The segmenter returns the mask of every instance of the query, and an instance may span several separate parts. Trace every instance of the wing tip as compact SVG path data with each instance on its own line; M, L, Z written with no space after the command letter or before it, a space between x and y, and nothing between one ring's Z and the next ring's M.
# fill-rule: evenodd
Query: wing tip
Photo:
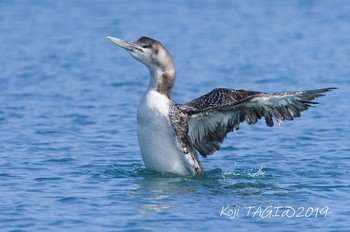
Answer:
M320 93L323 93L328 92L338 89L337 87L326 87L328 88L323 88L314 90L310 90L320 94L319 96L323 96L325 95Z

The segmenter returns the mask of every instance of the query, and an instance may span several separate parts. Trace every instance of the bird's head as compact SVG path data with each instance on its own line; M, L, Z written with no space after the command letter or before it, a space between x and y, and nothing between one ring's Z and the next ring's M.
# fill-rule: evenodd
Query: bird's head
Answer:
M125 41L121 39L108 36L106 37L121 47L125 49L137 60L145 65L149 68L151 72L155 72L159 71L163 72L165 71L167 72L173 70L175 71L175 67L172 59L170 55L163 45L158 41L148 37L144 36L135 41Z

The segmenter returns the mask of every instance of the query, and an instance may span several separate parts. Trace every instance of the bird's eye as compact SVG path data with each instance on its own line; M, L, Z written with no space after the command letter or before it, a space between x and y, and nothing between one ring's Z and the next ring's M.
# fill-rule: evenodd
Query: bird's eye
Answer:
M148 44L144 44L143 46L142 44L142 48L148 48L152 47Z

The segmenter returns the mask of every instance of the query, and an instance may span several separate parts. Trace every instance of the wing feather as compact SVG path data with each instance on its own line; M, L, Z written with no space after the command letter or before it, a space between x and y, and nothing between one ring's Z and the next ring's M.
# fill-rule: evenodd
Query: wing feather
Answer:
M239 129L240 123L245 122L249 124L254 124L264 116L267 127L272 127L274 124L273 117L279 125L285 120L292 120L296 117L300 117L300 113L318 103L312 101L312 100L325 94L321 94L336 88L327 88L303 91L287 91L270 94L254 91L223 89L214 89L214 90L203 96L193 100L181 106L182 110L186 112L189 116L188 121L189 128L188 133L195 147L200 153L204 157L211 154L220 149L222 143L228 133Z

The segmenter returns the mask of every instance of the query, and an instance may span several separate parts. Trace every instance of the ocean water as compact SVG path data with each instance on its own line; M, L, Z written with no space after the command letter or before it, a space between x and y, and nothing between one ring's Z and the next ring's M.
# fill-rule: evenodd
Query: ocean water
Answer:
M54 1L0 0L0 231L275 231L349 231L350 206L350 108L350 1L212 1L208 0L180 1L100 1L93 0ZM303 113L300 118L269 129L261 122L253 126L242 125L240 130L228 136L220 151L201 161L207 173L203 176L180 176L150 172L144 168L136 138L136 111L138 103L148 84L149 74L147 69L106 38L107 34L132 41L144 35L160 40L173 56L177 69L177 79L172 98L178 102L187 102L217 87L257 90L267 92L334 87L338 89L317 100L320 104L315 108Z

